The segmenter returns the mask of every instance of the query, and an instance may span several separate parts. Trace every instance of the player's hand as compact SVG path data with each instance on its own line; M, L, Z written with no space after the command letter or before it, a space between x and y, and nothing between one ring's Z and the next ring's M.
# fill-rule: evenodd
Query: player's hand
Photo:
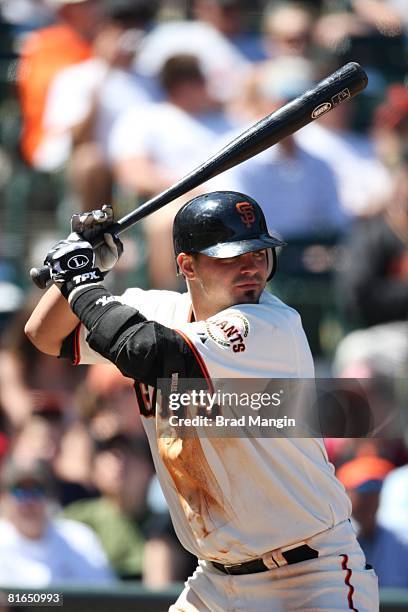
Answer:
M79 214L74 214L71 219L71 232L78 234L83 239L87 241L92 241L95 236L100 235L114 223L114 216L112 206L109 204L103 206L101 210L96 210ZM97 267L103 272L107 272L113 268L123 253L123 245L118 236L108 233L104 233L104 243L95 249L95 267Z
M102 272L95 266L95 255L90 243L80 238L77 234L73 234L67 239L59 241L50 249L43 263L50 268L50 274L53 281L60 289L64 297L68 298L70 292L75 288L84 284L99 282L103 280L104 276Z

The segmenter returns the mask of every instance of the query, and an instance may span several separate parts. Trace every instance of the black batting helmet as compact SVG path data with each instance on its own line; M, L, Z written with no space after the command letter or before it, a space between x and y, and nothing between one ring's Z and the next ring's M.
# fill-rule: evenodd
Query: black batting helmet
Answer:
M222 258L232 257L266 248L271 250L270 264L271 268L268 280L273 276L276 270L276 258L275 247L284 247L285 243L269 234L262 209L254 199L242 193L231 191L217 191L195 197L184 205L178 212L174 220L173 229L173 243L176 258L181 251L189 254L200 253L213 257Z

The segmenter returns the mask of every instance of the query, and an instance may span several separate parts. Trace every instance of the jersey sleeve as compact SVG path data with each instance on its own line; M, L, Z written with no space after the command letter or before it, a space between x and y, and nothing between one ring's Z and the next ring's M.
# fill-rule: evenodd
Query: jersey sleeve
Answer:
M267 379L280 378L314 378L314 368L312 355L297 312L277 300L272 304L253 304L241 305L221 312L205 321L184 325L178 330L194 348L205 365L209 378L263 378Z
M101 286L82 288L72 302L71 307L89 331L86 340L91 349L116 365L123 374L152 386L156 385L158 378L171 378L175 373L179 379L204 378L210 382L212 378L312 378L314 373L312 356L298 314L277 299L258 304L248 304L225 310L204 321L184 324L177 329L173 329L156 321L149 320L138 310L122 303Z

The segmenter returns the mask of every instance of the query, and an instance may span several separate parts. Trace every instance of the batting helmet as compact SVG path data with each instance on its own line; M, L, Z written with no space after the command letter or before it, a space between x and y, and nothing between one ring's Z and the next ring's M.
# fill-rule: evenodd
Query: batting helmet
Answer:
M275 247L284 247L285 243L269 234L262 209L256 201L247 195L232 191L218 191L203 195L199 195L188 202L179 210L174 220L173 229L173 243L176 258L181 251L189 254L200 253L213 257L222 258L233 257L246 253L260 250L265 248L271 251L269 259L270 270L268 281L272 278L276 270L276 258Z

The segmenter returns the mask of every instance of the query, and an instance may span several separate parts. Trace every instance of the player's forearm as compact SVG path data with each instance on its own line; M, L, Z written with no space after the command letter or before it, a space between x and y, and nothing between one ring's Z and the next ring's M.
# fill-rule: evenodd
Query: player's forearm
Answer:
M52 286L44 295L41 299L31 315L25 326L25 333L32 343L41 351L50 355L59 356L61 347L63 341L75 328L78 324L80 319L74 314L56 286Z

